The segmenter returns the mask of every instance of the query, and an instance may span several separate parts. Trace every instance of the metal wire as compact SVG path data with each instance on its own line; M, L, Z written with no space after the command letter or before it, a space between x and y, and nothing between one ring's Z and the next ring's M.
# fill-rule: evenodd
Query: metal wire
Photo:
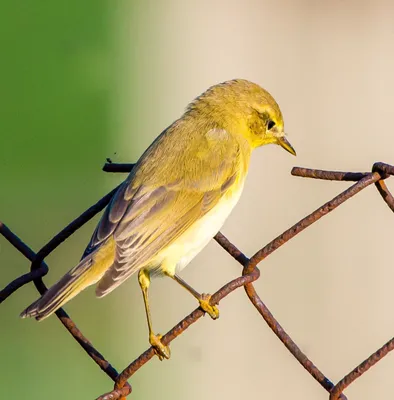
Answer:
M258 251L249 259L220 232L214 238L221 247L242 265L242 275L226 284L211 296L211 305L215 304L238 288L243 287L251 302L277 337L304 368L329 394L329 400L347 399L343 392L347 387L394 349L394 338L386 343L346 375L335 385L325 375L301 350L281 326L260 298L252 283L259 278L260 272L257 266L268 256L292 238L321 218L373 183L388 207L394 212L394 198L383 180L394 174L394 166L380 162L374 164L371 173L362 173L327 171L294 167L291 175L302 177L327 180L352 181L357 182L326 203L291 227ZM117 188L115 188L67 226L36 253L31 249L0 220L0 234L32 263L30 272L18 277L0 291L0 304L25 284L33 282L41 295L47 290L42 278L49 269L44 259L72 234L97 214L109 203ZM133 389L127 380L136 372L156 354L151 346L119 374L82 333L64 310L60 308L55 314L73 337L102 370L114 381L114 389L96 400L108 400L125 399ZM162 341L166 346L184 332L204 314L203 309L197 308L188 315L162 337ZM130 172L135 164L124 164L106 163L102 169L107 172Z

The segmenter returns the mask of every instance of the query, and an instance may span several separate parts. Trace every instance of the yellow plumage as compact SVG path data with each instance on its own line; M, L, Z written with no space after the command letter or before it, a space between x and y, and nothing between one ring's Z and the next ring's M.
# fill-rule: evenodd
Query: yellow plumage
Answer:
M265 144L276 143L295 155L294 150L284 137L282 114L277 104L270 94L256 84L243 80L236 80L213 86L191 103L182 117L176 121L161 134L144 153L107 207L79 264L22 313L23 318L30 315L43 320L86 287L97 282L96 295L102 297L122 283L135 272L139 272L139 279L146 304L151 343L155 346L160 357L169 357L169 349L161 344L159 336L152 333L147 293L151 273L165 274L175 279L190 291L200 301L201 307L215 319L218 315L218 310L177 276L176 272L185 267L219 230L241 195L252 150Z

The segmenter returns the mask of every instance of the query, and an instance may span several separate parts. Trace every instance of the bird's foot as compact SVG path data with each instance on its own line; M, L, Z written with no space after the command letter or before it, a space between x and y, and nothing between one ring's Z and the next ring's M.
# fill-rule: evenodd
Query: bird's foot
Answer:
M219 318L219 309L215 305L211 305L210 303L211 295L202 293L200 300L199 298L200 308L201 306L202 310L209 314L211 318L215 320L215 319Z
M156 354L159 358L161 360L165 359L163 358L169 359L171 354L170 349L168 346L164 345L161 341L162 335L158 334L156 335L152 333L151 333L149 337L149 341L151 345L154 349Z

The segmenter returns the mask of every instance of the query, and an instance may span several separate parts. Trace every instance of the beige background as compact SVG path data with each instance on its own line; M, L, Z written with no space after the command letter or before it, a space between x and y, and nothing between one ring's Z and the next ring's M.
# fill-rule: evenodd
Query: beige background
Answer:
M297 160L274 146L256 150L243 197L222 231L249 255L311 211L346 188L349 184L305 180L289 175L294 165L334 170L368 171L374 161L394 162L393 140L394 66L394 7L390 1L253 1L147 2L132 19L126 8L119 12L123 53L130 55L139 68L138 78L128 78L130 85L124 85L124 75L118 78L125 105L112 114L121 134L113 146L122 145L121 159L132 154L139 155L155 135L180 115L188 102L212 84L237 77L253 80L269 90L281 106L290 140L298 152ZM331 380L336 381L391 337L394 331L394 318L392 314L392 213L372 186L297 237L261 264L262 275L256 286L259 294L294 340ZM259 398L288 399L327 399L327 394L298 364L276 338L246 299L242 289L220 303L221 317L217 323L205 318L172 344L172 360L162 363L152 361L131 381L137 386L142 374L150 374L153 385L138 387L137 398L150 398L158 386L163 397L176 399ZM239 273L239 266L215 244L211 243L181 275L201 291L214 291ZM166 330L193 308L193 300L170 282L162 280L152 285L155 329ZM353 399L392 398L394 391L392 384L393 356L389 356L345 392ZM138 98L138 110L127 110L127 98L143 90L145 96ZM128 150L129 134L138 127L139 144ZM138 331L146 332L144 325L138 325Z
M394 5L392 1L338 0L217 1L71 0L64 2L6 2L0 16L0 40L4 41L0 129L0 218L36 250L74 218L124 178L99 171L106 157L122 162L135 161L156 136L184 111L185 105L211 85L232 78L248 78L269 90L281 106L289 139L298 152L297 159L274 145L259 149L254 154L243 197L221 231L249 256L283 231L351 184L315 181L290 176L292 166L358 171L368 171L376 160L394 164L393 112L394 96ZM256 289L269 308L305 353L335 382L394 335L392 213L372 186L292 240L264 261ZM220 320L202 319L171 344L172 358L168 361L152 360L132 377L133 399L205 400L250 398L327 400L328 394L309 376L276 338L240 289L220 303ZM112 388L112 382L95 366L54 317L39 323L19 319L18 314L38 296L33 285L27 285L0 305L0 398L47 399L91 399ZM91 287L65 307L82 331L119 371L147 348L147 332L143 304L135 276L109 296L97 301ZM240 273L240 266L213 241L182 273L183 278L201 292L213 292ZM193 298L166 278L152 284L152 307L155 330L164 333L197 306ZM351 400L390 399L394 397L392 353L345 391ZM97 219L82 228L47 258L51 269L44 282L52 284L78 261L94 228ZM28 270L28 262L0 238L0 288Z

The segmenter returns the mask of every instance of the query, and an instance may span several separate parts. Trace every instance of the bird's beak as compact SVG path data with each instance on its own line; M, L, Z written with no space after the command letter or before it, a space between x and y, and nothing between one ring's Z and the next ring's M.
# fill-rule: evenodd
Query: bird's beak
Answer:
M293 155L296 156L296 152L295 150L289 142L284 136L277 138L277 143L284 149Z

